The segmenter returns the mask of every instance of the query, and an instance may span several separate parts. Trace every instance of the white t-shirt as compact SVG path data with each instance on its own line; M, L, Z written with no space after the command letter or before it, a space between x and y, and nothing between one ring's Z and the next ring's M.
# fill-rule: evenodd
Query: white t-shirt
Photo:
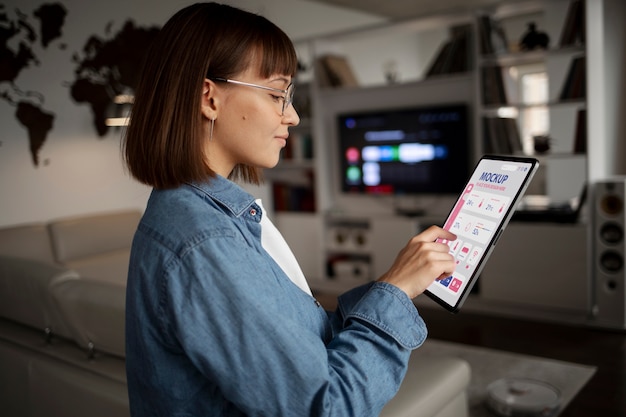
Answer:
M256 199L256 203L263 209L263 214L260 222L262 230L261 241L263 247L270 255L292 281L299 287L308 294L312 294L309 286L296 258L278 229L274 225L268 217L260 199Z

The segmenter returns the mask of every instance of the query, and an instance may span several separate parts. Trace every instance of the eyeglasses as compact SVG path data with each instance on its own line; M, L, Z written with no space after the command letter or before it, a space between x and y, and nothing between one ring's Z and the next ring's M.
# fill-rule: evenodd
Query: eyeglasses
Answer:
M282 93L285 96L281 96L282 100L282 108L281 115L284 115L285 110L289 105L293 103L293 99L295 91L295 85L292 83L288 85L287 89L279 89L256 84L222 78L213 77L209 77L210 80L224 82L244 86Z

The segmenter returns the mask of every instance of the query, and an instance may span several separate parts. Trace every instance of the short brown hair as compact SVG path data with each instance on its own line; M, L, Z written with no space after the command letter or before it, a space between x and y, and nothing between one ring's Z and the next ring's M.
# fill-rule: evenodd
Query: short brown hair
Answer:
M264 17L229 6L210 2L194 4L181 10L171 17L159 32L147 53L141 77L137 87L129 125L124 135L122 147L126 164L132 176L143 183L158 188L174 188L186 182L203 181L215 175L206 162L202 130L202 118L200 103L203 81L208 77L230 78L249 68L256 53L261 57L258 70L260 76L265 78L275 74L296 76L297 62L295 50L291 41L283 31ZM236 166L230 177L257 184L261 182L261 173L259 169L248 166Z

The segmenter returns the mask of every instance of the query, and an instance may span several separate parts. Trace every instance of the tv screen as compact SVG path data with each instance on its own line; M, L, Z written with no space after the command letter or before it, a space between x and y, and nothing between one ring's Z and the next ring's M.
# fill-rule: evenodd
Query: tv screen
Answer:
M456 194L461 191L470 173L468 106L454 104L412 108L392 109L368 112L345 113L338 116L339 128L338 136L340 161L341 190L345 193L370 194Z

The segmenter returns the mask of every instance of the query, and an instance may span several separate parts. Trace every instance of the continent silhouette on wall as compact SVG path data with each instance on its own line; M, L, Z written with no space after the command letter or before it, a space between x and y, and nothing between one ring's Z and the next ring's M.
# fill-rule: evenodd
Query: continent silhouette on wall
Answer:
M39 154L54 126L56 111L44 107L45 95L25 85L16 85L19 76L30 68L47 65L38 56L38 52L54 46L63 51L68 47L63 41L63 28L69 12L61 2L43 4L30 12L26 12L16 7L0 4L0 100L15 108L13 116L26 131L33 165L37 167L40 162ZM56 81L68 87L70 99L75 103L89 106L92 114L93 127L98 137L103 138L110 128L105 124L107 109L117 94L132 94L137 83L141 63L149 44L160 29L156 26L138 27L131 18L122 23L120 31L114 31L114 22L103 22L105 37L86 33L84 47L70 57L75 70L64 79ZM0 142L15 138L3 138L0 131Z
M72 61L77 64L75 71L75 80L70 87L71 97L78 103L87 103L91 108L94 126L99 136L105 136L109 128L105 123L107 109L115 95L133 93L139 78L140 69L146 50L154 37L161 28L155 27L144 28L136 26L133 20L127 20L119 32L115 34L109 39L103 39L97 36L91 36L86 42L82 50L82 55L74 54ZM106 28L107 35L111 33L111 23Z
M40 21L39 32L29 20L29 15L18 9L14 9L14 17L10 17L4 5L0 3L0 100L4 101L16 108L14 116L27 131L32 162L37 167L39 163L38 154L44 143L48 133L52 128L55 116L52 112L44 111L43 107L44 98L42 94L16 85L15 81L22 72L32 65L40 66L40 62L33 51L33 47L39 38L44 49L53 41L62 36L62 29L67 12L64 6L59 3L43 5L33 11L32 16ZM17 50L10 49L9 42L17 37L19 41Z

